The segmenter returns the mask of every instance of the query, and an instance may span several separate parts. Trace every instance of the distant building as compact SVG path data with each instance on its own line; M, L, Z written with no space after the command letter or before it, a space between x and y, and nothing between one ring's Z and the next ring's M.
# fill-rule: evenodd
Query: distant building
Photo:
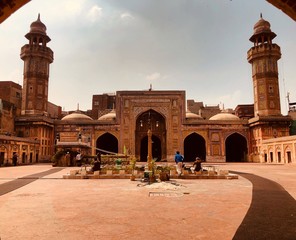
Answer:
M194 102L196 101L189 99L191 100L187 100L187 109L191 112L197 114L202 118L204 119L208 119L213 116L221 112L219 105L211 106L204 105L206 106L204 106L203 102Z
M237 106L234 111L235 111L235 115L242 119L249 119L254 117L254 104L239 104L241 105L237 105Z
M91 116L93 119L97 119L102 116L106 114L116 107L115 104L116 100L115 98L115 94L110 94L104 93L106 94L98 95L93 95L92 100L92 112Z

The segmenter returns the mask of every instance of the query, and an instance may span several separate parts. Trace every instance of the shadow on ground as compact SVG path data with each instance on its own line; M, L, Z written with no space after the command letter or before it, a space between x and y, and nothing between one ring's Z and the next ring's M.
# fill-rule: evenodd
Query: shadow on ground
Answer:
M15 190L26 185L39 179L47 175L52 174L56 172L60 171L64 168L56 168L46 171L30 175L7 182L0 185L0 196Z
M249 180L253 184L252 201L249 209L245 217L236 232L233 238L235 240L259 240L263 239L270 240L296 240L296 201L282 186L275 182L259 176L251 174L239 172L232 172Z

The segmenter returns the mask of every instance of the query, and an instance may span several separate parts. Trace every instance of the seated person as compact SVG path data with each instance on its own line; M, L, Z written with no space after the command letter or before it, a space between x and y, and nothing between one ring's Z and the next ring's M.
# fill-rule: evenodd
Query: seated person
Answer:
M101 162L97 160L99 159L95 159L94 164L92 168L92 172L99 171L101 168Z
M196 157L196 159L193 164L193 165L190 169L192 173L198 172L202 170L202 169L201 165L202 161L199 157Z

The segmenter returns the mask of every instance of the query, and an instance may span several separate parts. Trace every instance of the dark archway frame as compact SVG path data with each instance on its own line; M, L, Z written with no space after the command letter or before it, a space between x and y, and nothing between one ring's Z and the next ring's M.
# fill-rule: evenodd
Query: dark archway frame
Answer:
M246 157L248 154L248 147L246 138L242 135L238 133L233 133L226 138L225 143L225 150L226 162L243 162L247 161Z
M148 148L148 139L147 142L147 146L145 146L147 135L148 130L150 129L152 133L152 142L154 142L152 145L152 158L157 158L157 162L158 161L166 159L167 150L166 143L167 142L166 137L166 121L163 115L159 113L152 109L149 109L138 116L136 120L135 131L135 152L136 158L142 161L147 161L147 154L146 152Z
M189 135L184 139L184 161L188 162L192 162L195 161L195 158L198 157L204 161L206 161L206 143L204 138L200 135L196 133L193 133Z

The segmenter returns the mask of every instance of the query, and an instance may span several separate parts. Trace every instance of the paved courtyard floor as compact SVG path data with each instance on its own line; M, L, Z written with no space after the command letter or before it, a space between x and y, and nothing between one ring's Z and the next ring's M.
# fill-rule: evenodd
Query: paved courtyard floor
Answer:
M0 168L0 240L35 240L63 239L67 240L86 239L154 240L163 239L217 239L221 240L236 239L280 239L296 239L296 164L280 165L245 163L226 164L215 164L218 168L231 170L238 174L240 178L231 180L199 179L175 179L169 182L153 184L149 185L140 181L133 181L122 179L63 179L62 176L77 168L54 168L45 164ZM282 223L275 232L274 224ZM275 199L279 204L273 206L274 202L267 199ZM276 209L281 210L281 214L277 214Z

